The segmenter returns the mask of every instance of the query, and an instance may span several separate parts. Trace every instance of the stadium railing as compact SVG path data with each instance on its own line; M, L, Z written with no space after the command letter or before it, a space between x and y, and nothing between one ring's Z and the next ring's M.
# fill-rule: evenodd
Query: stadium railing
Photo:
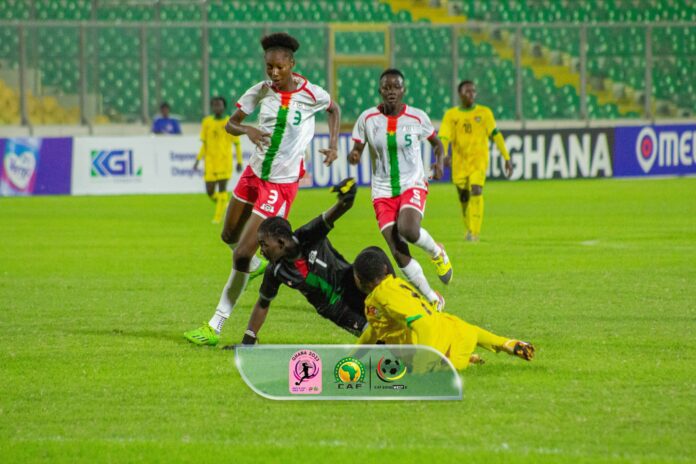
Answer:
M33 126L51 124L78 124L89 128L99 124L149 123L160 101L167 100L186 123L197 121L208 112L210 96L220 94L232 100L265 75L258 39L267 32L283 30L298 36L303 46L297 57L297 70L338 97L348 121L378 100L376 78L385 66L399 67L407 74L408 100L439 120L445 109L458 103L456 84L465 77L477 81L480 101L492 107L499 120L524 122L539 120L669 119L692 118L696 111L696 94L692 77L696 72L696 22L631 23L547 23L505 24L469 22L462 24L398 23L351 24L341 23L238 23L203 21L158 22L48 21L0 21L0 123Z

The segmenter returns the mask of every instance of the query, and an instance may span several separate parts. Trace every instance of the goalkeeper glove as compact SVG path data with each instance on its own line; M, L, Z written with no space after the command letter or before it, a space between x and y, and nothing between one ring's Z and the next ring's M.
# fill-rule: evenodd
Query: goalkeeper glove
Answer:
M348 205L352 205L354 201L355 197L357 193L357 187L356 180L351 177L344 179L338 184L334 186L331 190L332 193L338 193L338 198L340 202Z

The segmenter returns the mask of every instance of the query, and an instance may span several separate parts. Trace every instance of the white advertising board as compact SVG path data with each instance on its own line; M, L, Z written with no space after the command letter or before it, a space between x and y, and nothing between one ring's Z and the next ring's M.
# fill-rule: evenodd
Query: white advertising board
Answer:
M173 137L149 136L140 137L76 137L73 144L72 195L142 194L153 193L197 193L205 191L201 164L198 171L193 171L193 166L200 147L200 140L194 136ZM243 150L247 159L251 148L249 142L243 137ZM228 190L233 189L239 175L234 171L233 178L228 184Z

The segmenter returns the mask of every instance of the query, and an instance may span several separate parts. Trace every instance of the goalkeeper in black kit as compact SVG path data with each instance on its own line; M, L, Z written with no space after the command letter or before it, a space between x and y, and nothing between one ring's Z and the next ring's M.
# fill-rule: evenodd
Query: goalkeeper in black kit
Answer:
M253 344L257 342L257 335L265 321L271 302L275 297L281 284L300 291L319 314L357 337L362 333L367 323L364 308L365 295L355 285L352 265L332 246L327 237L335 222L352 207L357 191L354 178L346 178L331 190L338 193L338 201L334 206L311 221L293 232L290 223L282 217L270 217L260 224L257 237L262 254L269 260L259 291L259 297L252 311L247 329L242 340L242 344Z

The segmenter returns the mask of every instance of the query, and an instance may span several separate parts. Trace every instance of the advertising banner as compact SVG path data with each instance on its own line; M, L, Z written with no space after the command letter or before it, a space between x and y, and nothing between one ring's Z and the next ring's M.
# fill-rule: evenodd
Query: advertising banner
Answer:
M685 125L663 125L624 127L615 128L614 163L614 176L621 177L651 176L668 175L687 175L696 173L696 125L692 124Z
M614 129L610 128L593 129L585 128L568 129L512 130L502 131L513 165L511 180L594 178L601 177L613 177L612 152L614 136ZM491 179L504 179L504 161L497 147L491 143L491 154L487 177Z
M574 129L513 130L502 131L513 162L514 168L511 180L556 179L613 177L612 152L614 145L614 128L593 129L578 128ZM359 185L369 185L371 180L370 155L367 146L358 165L350 166L347 161L347 156L352 146L351 134L341 134L339 138L338 151L338 158L330 168L323 165L323 156L318 149L328 147L329 134L317 134L312 141L306 162L307 174L301 186L310 187L324 187L332 185L349 176L356 178ZM489 165L487 175L488 179L504 179L504 161L495 144L491 143ZM423 143L421 152L426 173L430 175L433 156L433 150L429 143ZM448 181L451 177L450 169L446 168L443 180Z
M360 186L371 185L371 164L369 147L365 147L358 165L350 165L347 158L353 143L351 139L351 134L346 133L339 136L338 147L338 158L330 167L324 166L324 157L319 150L329 146L329 134L317 134L310 143L309 150L305 158L305 168L307 172L300 185L302 187L328 187L336 184L346 177L354 177ZM432 149L429 143L423 143L421 151L424 162L425 173L429 175L432 156Z
M195 136L170 137L142 136L144 137L76 137L74 144L74 156L72 174L72 193L76 195L93 194L194 193L204 192L203 161L196 172L192 169L200 148L201 141ZM233 172L233 176L228 185L228 189L233 189L240 174ZM248 155L251 149L247 140L247 148L242 150Z
M0 196L18 196L60 194L69 194L72 154L72 138L10 138L0 140L0 153L2 157L2 163L0 167Z

